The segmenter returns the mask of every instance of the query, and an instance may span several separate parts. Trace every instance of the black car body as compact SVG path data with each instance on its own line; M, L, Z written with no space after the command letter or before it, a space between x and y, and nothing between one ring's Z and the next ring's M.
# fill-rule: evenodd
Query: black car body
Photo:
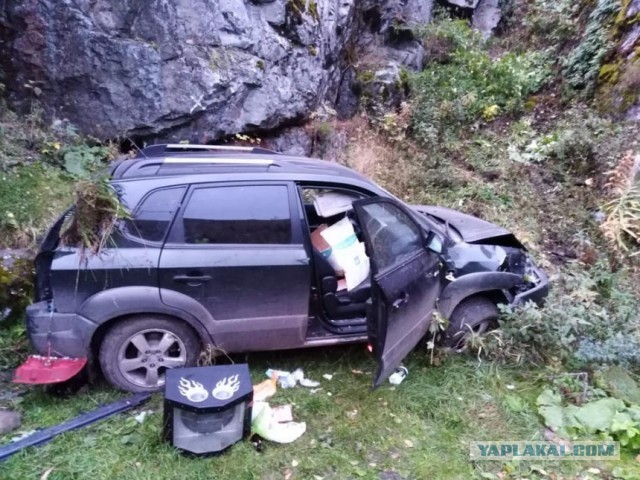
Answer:
M435 308L446 318L456 318L449 339L475 325L469 318L500 303L541 302L548 292L547 279L514 235L495 225L447 208L408 206L362 175L335 163L281 155L260 149L185 145L159 145L144 149L136 158L123 161L113 166L111 184L133 217L117 226L110 245L98 255L81 258L78 250L61 245L59 238L63 217L48 232L36 260L37 300L27 311L28 334L36 353L97 359L107 379L121 388L134 391L159 389L165 368L193 364L201 348L208 345L229 353L322 346L352 342L369 342L379 366L373 385L379 385L427 333ZM372 260L369 279L350 291L339 290L336 273L312 244L310 234L323 220L306 199L316 191L338 192L354 197L353 210L347 213Z

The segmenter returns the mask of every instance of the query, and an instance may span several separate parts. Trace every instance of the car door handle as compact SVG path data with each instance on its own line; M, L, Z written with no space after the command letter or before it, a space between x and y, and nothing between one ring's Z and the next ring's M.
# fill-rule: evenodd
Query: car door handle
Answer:
M401 294L401 296L392 303L392 310L396 310L400 309L403 305L407 303L409 298L409 294L405 292Z
M194 284L198 283L202 283L210 281L212 277L208 275L177 275L173 277L174 282Z

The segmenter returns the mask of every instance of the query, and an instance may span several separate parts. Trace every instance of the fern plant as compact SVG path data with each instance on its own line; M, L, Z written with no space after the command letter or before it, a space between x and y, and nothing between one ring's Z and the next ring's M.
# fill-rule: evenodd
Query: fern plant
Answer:
M607 217L600 227L614 254L619 257L640 255L640 185L635 180L639 165L639 157L634 155L632 151L628 151L613 170L607 172L608 180L606 187L609 191L612 198L602 207Z
M632 151L628 151L622 158L614 169L607 173L609 179L606 185L612 198L603 206L606 218L600 227L612 250L619 257L640 255L640 185L635 180L638 170L640 157L634 155Z

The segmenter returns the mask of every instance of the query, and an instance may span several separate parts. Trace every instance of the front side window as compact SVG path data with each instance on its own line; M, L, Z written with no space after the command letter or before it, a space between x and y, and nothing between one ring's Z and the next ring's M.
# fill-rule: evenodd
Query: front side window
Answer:
M159 242L163 241L165 234L174 215L179 206L183 196L185 187L175 187L155 191L146 196L134 212L131 219L127 219L124 225L124 229L128 234L148 241Z
M359 226L366 231L371 243L371 250L370 255L376 264L378 271L382 270L422 250L422 237L420 229L408 215L395 205L380 202L367 204L362 206L361 221L365 224Z
M185 210L182 221L185 242L191 244L287 244L291 242L291 225L288 189L285 185L258 185L198 188L194 191Z

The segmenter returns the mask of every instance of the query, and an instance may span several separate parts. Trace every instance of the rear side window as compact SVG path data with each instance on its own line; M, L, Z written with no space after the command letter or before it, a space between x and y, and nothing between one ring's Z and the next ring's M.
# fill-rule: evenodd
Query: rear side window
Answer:
M183 214L183 222L184 242L192 244L287 244L291 242L291 226L288 187L279 185L239 186L201 188L194 191Z
M177 187L154 191L148 195L144 199L135 211L132 217L125 222L125 229L128 234L150 241L158 242L162 242L172 219L179 206L185 191L185 187Z

